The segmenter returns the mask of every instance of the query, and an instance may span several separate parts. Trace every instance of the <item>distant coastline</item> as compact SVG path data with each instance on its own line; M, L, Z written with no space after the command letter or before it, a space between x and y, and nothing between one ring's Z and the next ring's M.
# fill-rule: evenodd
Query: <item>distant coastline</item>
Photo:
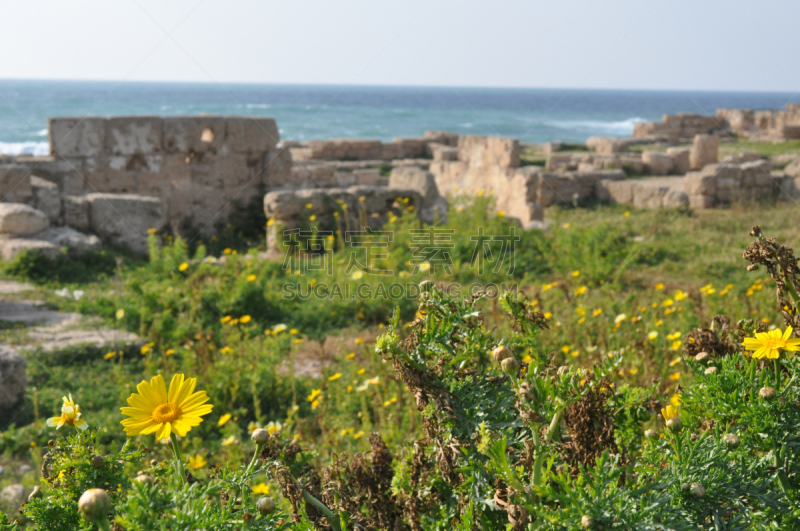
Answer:
M581 142L594 135L628 137L637 122L658 120L665 113L690 112L709 114L722 107L763 109L782 108L787 102L798 99L797 93L688 91L489 88L231 84L139 82L0 80L0 154L47 154L46 119L52 116L87 115L191 115L202 114L273 116L280 125L282 139L302 141L331 138L371 138L387 141L399 136L417 136L429 129L448 130L463 134L481 134L509 136L536 143L554 140Z

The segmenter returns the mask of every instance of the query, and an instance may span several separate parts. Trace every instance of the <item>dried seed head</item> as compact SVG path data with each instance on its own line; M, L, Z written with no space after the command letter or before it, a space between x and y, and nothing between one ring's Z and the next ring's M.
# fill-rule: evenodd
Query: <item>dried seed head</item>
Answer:
M707 360L709 357L709 353L704 351L699 353L695 356L695 360L699 362L703 362Z
M422 280L424 281L420 282L419 287L421 292L426 292L429 290L434 288L435 286L434 282L430 280Z
M581 519L581 526L585 529L590 529L594 526L594 522L593 518L589 515L583 515Z
M749 272L755 271L758 269L758 265L756 264L751 264L747 266L747 271L751 271Z
M154 466L153 467L158 465L158 461L159 460L153 459L149 461L150 466Z
M693 483L691 486L691 492L694 496L699 497L705 496L706 490L701 483Z
M511 352L505 346L501 345L492 350L492 354L493 358L499 363L506 359L511 357Z
M723 438L723 440L728 447L734 448L738 447L740 443L740 438L736 435L731 433L727 433Z
M775 389L771 387L766 386L761 388L759 392L759 396L763 399L769 401L775 398Z
M91 466L94 468L98 469L102 467L104 463L103 457L99 456L93 456L91 459Z
M510 376L516 376L519 367L519 363L513 358L509 357L510 358L503 359L501 363L501 367L504 373Z
M264 429L258 428L252 432L251 437L252 441L258 445L262 445L266 443L269 439L269 432Z
M713 366L705 369L704 374L707 375L707 376L712 375L717 372L717 367Z
M95 522L106 519L112 507L111 499L105 490L95 488L87 490L83 493L78 502L78 507L83 516L93 522Z
M688 490L690 489L690 485L687 483L682 483L680 487L682 491L683 490Z
M655 430L651 429L649 429L644 432L645 437L646 437L650 439L654 439L658 437L658 433Z
M569 367L565 365L563 365L558 368L557 373L560 375L562 375L568 372L569 371Z
M271 498L267 497L261 497L256 503L256 508L260 514L265 515L271 514L275 509L275 503Z
M40 486L36 485L33 489L30 495L28 496L27 500L30 501L36 498L44 497L43 496L43 494L40 488Z
M682 426L682 423L679 417L675 417L666 421L666 425L669 430L673 432L677 432L681 430Z

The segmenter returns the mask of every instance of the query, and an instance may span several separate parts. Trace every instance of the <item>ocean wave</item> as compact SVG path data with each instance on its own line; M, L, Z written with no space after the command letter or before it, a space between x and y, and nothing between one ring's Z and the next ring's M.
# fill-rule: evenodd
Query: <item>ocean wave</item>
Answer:
M594 132L605 133L615 135L628 135L632 133L636 123L646 122L646 120L640 117L634 117L620 121L581 120L569 121L556 121L546 122L545 125L558 128L576 131Z
M0 155L20 155L22 154L38 156L45 156L49 154L49 146L48 142L4 142L0 141Z
M48 129L46 128L37 132L37 136L47 136L48 134Z
M249 103L244 106L249 109L255 108L256 109L269 109L273 106L271 104L257 103Z

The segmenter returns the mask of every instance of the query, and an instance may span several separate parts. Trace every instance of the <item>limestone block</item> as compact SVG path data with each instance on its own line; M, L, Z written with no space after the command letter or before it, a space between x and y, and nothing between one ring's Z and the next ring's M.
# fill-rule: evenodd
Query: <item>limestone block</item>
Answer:
M349 171L337 171L334 175L334 184L338 187L347 187L356 185L356 180L353 172Z
M576 170L578 164L577 160L573 160L573 154L569 153L552 153L547 155L546 159L545 168L550 171L561 171Z
M28 205L17 203L0 203L0 234L7 234L15 236L23 236L33 234L42 230L49 226L49 221L46 215L42 212Z
M704 195L713 196L716 191L716 175L703 172L689 172L684 178L684 190L690 197L696 195Z
M427 154L427 146L430 139L418 137L400 138L393 138L393 143L399 144L403 146L404 158L424 158Z
M31 176L30 181L33 194L33 207L45 213L51 223L60 223L62 218L62 210L61 197L58 185L54 183L36 176Z
M785 174L793 178L800 178L800 158L797 158L785 166L784 170L783 170ZM2 171L0 168L0 175Z
M216 152L220 150L224 144L226 131L225 118L218 116L175 116L162 118L163 128L163 149L165 153L179 153L184 154L193 153Z
M55 117L48 119L48 130L50 153L57 158L78 157L90 157L99 155L104 149L107 122L106 118L90 117Z
M629 143L623 139L608 137L599 137L595 136L588 139L586 143L587 147L598 154L607 155L615 153L627 152L629 147Z
M691 208L698 209L708 209L712 208L717 204L713 195L689 194L689 204Z
M683 175L690 171L690 150L686 148L674 147L669 147L666 152L673 160L673 169L676 174Z
M76 253L80 253L99 250L101 246L101 241L96 235L85 234L67 226L60 227L49 227L42 231L30 237L29 239L43 241L52 244L59 249L65 247L72 252Z
M424 138L430 140L428 141L453 147L457 147L459 134L445 131L427 130L424 134Z
M467 163L460 161L435 161L430 164L429 170L434 176L438 188L441 194L445 195L452 194L457 195L462 194L468 191L465 186L465 176L467 168Z
M433 160L440 160L453 161L458 159L458 148L436 143L428 143L428 149Z
M382 146L381 156L380 158L384 160L389 160L400 159L405 158L405 153L403 144L393 142L391 143L384 143Z
M63 201L64 215L64 222L66 226L71 227L79 231L85 232L90 230L89 215L89 205L87 199L83 196L65 196Z
M718 159L719 138L715 135L701 134L695 136L690 154L690 167L693 171L701 169L707 165L716 163Z
M39 253L51 259L55 259L60 253L60 247L50 242L26 237L15 237L11 238L5 237L0 237L0 253L4 260L11 260L24 251L29 251Z
M359 169L353 170L352 174L354 178L354 185L378 186L384 184L385 181L381 174L380 170L373 168L366 168L364 169Z
M252 117L230 116L226 118L226 129L227 133L226 144L231 151L239 153L271 151L275 149L280 139L278 129L274 119L266 117Z
M668 154L652 150L643 151L642 157L642 161L647 172L652 175L668 175L673 168L673 158Z
M160 153L162 144L162 119L157 116L121 116L108 118L106 131L105 150L108 154L126 156L138 154L147 154Z
M648 186L639 184L633 188L633 206L636 208L647 208L654 209L662 206L664 197L669 190L666 188L655 186Z
M9 346L0 346L0 424L5 425L4 419L23 403L27 385L26 369L27 365L26 359Z
M288 149L278 148L273 150L268 151L263 154L262 165L264 174L262 180L263 184L267 189L285 185L288 182L292 180L292 156Z
M494 167L502 169L515 168L520 165L518 140L513 138L469 135L461 135L458 141L458 159L475 168L483 168Z
M598 200L616 204L633 204L633 189L635 185L632 181L624 180L613 180L604 179L596 181L596 190L595 192Z
M557 174L549 173L541 173L539 180L539 184L538 197L536 202L545 207L557 204L571 204L580 197L580 187L574 180L565 178Z
M662 206L665 208L681 208L689 205L689 197L684 191L673 189L669 189L663 197L662 200Z
M336 209L336 202L331 200L331 194L322 189L312 189L296 191L275 191L267 193L264 197L264 210L267 217L281 220L319 215L327 211ZM352 208L353 204L348 202L348 208Z
M592 172L597 168L594 163L582 162L580 162L577 167L577 171L580 172Z
M147 245L148 229L153 228L158 229L164 224L164 211L161 199L157 198L130 194L93 193L86 196L89 206L89 217L92 232L113 245L122 246L127 246L134 252L143 254L147 253Z
M742 186L746 188L752 188L767 187L771 185L772 179L771 173L772 171L772 163L768 160L758 160L741 164L742 180Z
M23 165L17 164L0 164L0 200L5 202L28 203L32 202L32 191L30 183L30 177L31 173L30 169Z

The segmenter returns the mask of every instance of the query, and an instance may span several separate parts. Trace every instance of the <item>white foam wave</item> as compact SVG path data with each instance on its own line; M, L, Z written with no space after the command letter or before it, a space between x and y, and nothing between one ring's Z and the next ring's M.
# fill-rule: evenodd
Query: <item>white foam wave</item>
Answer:
M250 103L245 105L246 108L250 109L254 108L259 109L269 109L273 106L271 104L255 103Z
M37 136L47 136L48 134L48 129L46 128L37 132Z
M22 155L22 154L38 156L45 156L49 154L49 144L46 142L0 142L0 155Z
M620 121L579 120L571 121L554 121L546 123L546 125L563 129L592 132L598 132L617 135L621 135L632 134L635 124L645 122L645 118L635 117Z

